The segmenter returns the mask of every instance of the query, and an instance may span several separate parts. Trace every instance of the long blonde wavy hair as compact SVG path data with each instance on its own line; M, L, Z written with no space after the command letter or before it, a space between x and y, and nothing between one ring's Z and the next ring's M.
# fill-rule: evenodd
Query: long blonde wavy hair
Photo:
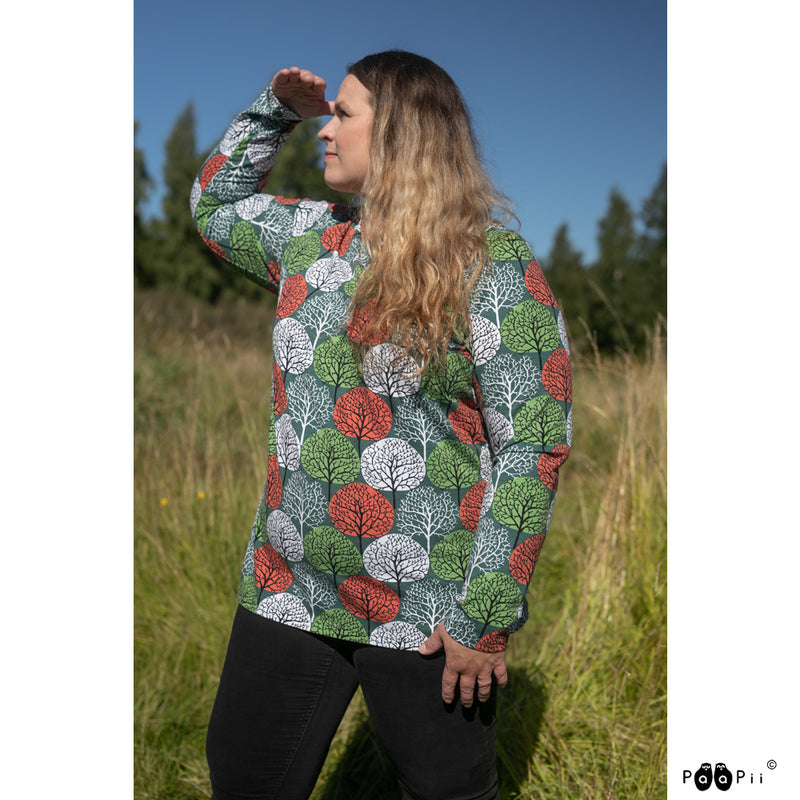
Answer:
M467 108L453 79L432 60L404 51L393 50L368 56L349 66L348 71L370 92L374 113L370 163L363 192L362 230L371 260L352 299L351 322L359 320L361 351L370 343L391 340L423 367L443 361L450 339L469 340L469 295L488 262L485 232L503 210L503 222L513 216L507 199L496 190L483 168Z

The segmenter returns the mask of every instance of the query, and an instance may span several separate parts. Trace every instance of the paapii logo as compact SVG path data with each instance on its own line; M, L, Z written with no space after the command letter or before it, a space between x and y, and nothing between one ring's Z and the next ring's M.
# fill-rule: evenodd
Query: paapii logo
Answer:
M695 773L690 770L683 770L683 783L685 784L692 780L699 791L706 791L713 785L721 791L728 791L731 787L742 783L757 784L763 784L763 773L748 772L744 770L737 769L734 775L724 762L719 762L712 768L711 762L703 762ZM776 767L776 762L770 760L767 765L770 770Z
M731 788L733 776L731 772L723 762L717 763L712 775L712 765L708 762L704 762L694 774L694 783L698 790L705 791L709 789L713 782L717 788L723 791L727 791ZM684 770L684 784L692 775L691 771Z

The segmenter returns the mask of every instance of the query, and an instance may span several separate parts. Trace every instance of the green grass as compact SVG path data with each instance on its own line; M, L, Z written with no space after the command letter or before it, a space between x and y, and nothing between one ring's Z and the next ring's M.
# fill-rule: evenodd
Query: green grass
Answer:
M500 695L498 754L503 798L652 800L666 797L666 367L663 339L655 335L647 359L593 357L575 362L574 451L563 469L554 520L529 592L531 621L511 640L507 656L511 683ZM205 729L215 693L233 613L238 574L258 496L264 481L270 358L270 313L267 306L234 301L212 308L188 298L144 292L135 297L135 797L139 800L205 799L210 795L204 752ZM340 728L313 796L314 800L380 800L399 797L384 760L364 758L377 750L361 696L357 694Z

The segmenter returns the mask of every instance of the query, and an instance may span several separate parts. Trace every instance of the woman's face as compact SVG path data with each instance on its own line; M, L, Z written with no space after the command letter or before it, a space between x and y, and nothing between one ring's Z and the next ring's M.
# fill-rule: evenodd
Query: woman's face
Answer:
M330 188L340 191L358 193L362 191L366 179L370 158L373 120L374 116L370 93L353 75L347 75L341 84L334 106L334 117L320 130L318 137L326 143L324 180Z

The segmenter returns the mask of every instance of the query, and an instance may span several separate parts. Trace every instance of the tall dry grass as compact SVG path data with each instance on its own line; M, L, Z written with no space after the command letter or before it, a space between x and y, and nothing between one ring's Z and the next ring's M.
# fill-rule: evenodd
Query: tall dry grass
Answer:
M666 366L664 340L655 332L647 359L590 357L575 362L575 437L573 453L563 471L555 518L529 593L532 620L511 641L508 656L511 685L501 693L498 752L503 798L653 798L666 797ZM141 800L209 797L204 750L205 728L216 688L234 607L239 567L264 477L271 318L267 307L241 302L210 308L187 298L145 292L135 298L135 796ZM357 695L335 740L314 795L315 800L380 800L399 796L376 747L361 697Z

